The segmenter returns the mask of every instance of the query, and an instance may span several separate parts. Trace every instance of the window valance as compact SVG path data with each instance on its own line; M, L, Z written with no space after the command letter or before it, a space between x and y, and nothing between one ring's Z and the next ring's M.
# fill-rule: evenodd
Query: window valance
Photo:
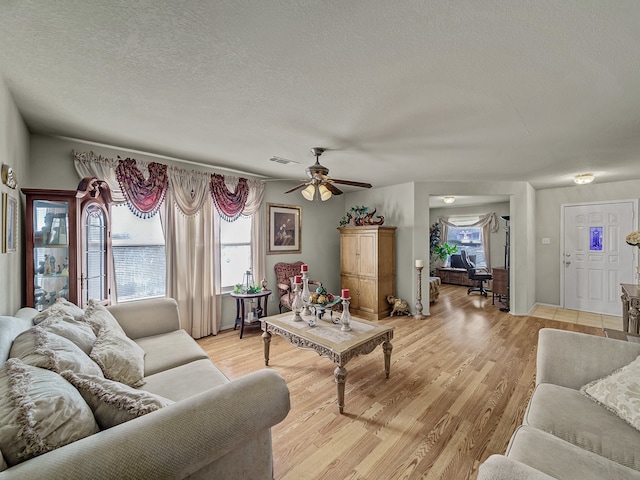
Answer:
M108 158L89 152L80 153L72 151L75 167L81 177L94 176L107 182L112 191L115 203L127 203L129 207L136 215L147 218L156 214L170 189L173 193L173 201L182 214L189 216L197 215L209 193L221 217L231 222L241 215L250 216L258 211L262 203L265 186L264 182L231 176L226 176L200 171L190 170L154 162L146 162L129 158Z
M146 179L143 173L137 168L135 159L128 158L124 159L119 159L116 169L116 177L130 209L135 215L144 218L149 218L155 215L163 202L166 194L169 183L167 173L167 166L165 165L153 162L149 163L147 167L148 175Z

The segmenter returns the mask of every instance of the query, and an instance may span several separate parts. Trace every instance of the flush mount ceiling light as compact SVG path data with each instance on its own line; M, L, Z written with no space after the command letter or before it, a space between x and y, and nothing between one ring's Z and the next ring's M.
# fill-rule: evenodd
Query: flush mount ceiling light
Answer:
M444 203L449 204L450 204L454 203L456 199L455 196L445 196L443 199Z
M593 174L589 173L584 173L586 174L580 174L575 176L573 180L575 184L582 185L591 183L594 181L595 177Z

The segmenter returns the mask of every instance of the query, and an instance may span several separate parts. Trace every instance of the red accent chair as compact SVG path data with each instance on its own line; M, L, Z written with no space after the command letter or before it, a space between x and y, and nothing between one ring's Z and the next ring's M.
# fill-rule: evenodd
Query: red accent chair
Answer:
M293 299L293 293L291 288L293 277L301 274L301 266L305 262L299 261L293 263L277 262L274 266L276 277L276 281L278 289L279 305L279 312L282 313L282 309L283 307L290 310ZM309 280L309 287L312 292L316 289L311 286L322 286L322 282L314 280Z

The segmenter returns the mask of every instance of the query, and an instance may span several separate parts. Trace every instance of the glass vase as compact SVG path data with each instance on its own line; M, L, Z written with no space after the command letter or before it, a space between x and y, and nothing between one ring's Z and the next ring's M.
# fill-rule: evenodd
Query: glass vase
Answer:
M349 311L350 297L348 298L343 298L342 303L343 309L342 314L340 318L341 327L341 331L351 331L351 325L350 327L351 320L351 316Z
M293 319L295 321L302 321L301 313L303 309L303 305L301 287L301 283L294 283L294 298L292 302L292 310L294 314Z

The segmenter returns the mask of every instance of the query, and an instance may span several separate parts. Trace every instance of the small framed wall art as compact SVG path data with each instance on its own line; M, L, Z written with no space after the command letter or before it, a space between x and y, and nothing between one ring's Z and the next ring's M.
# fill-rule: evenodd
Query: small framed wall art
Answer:
M3 227L2 250L3 253L10 252L15 252L17 248L17 215L18 206L17 199L7 193L3 193L2 196L3 220Z
M292 254L301 253L301 221L302 207L290 205L267 203L267 235L268 245L267 254Z

